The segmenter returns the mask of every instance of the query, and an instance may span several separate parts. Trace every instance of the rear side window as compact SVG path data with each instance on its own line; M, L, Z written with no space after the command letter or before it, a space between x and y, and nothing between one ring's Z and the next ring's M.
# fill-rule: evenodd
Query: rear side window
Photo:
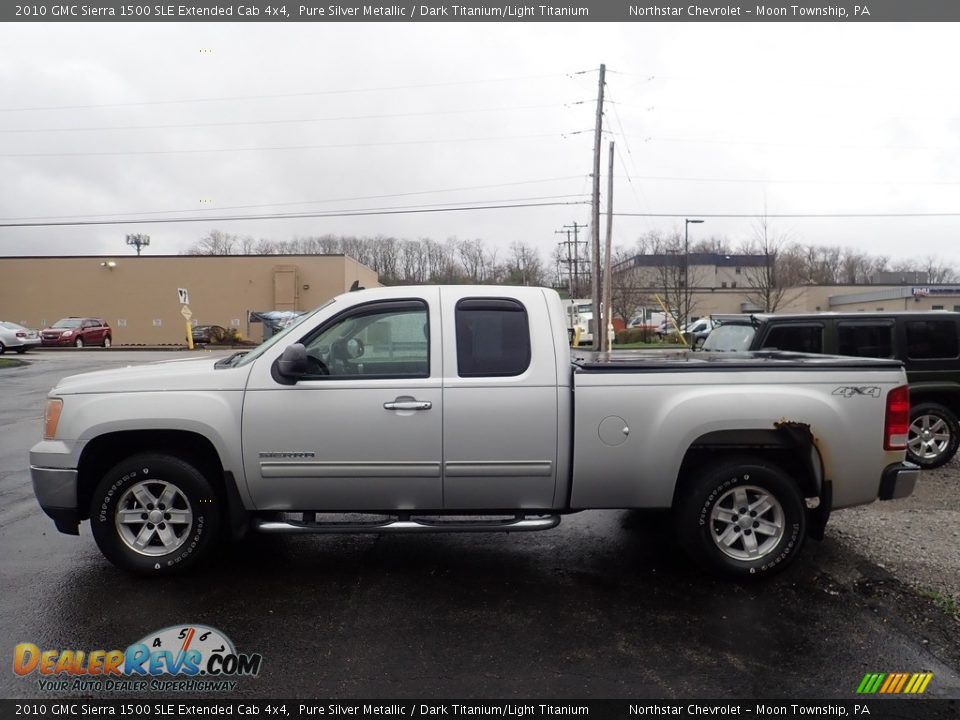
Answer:
M933 359L954 358L958 357L958 340L956 322L952 320L942 319L938 320L912 320L905 323L907 346L907 356L912 359Z
M522 374L530 365L531 351L527 313L523 305L513 299L485 298L469 298L458 301L455 310L457 346L458 376L463 377L514 376Z
M860 357L888 358L893 357L893 323L886 322L874 324L860 323L852 324L839 323L837 331L838 354Z
M823 345L822 341L823 329L820 325L781 325L771 329L763 343L763 349L777 349L785 351L812 353L821 353Z

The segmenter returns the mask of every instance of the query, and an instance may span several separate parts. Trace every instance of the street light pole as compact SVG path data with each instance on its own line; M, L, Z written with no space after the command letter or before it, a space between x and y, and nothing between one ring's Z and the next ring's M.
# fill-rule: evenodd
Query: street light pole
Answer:
M701 224L705 221L701 219L692 219L686 218L685 223L684 252L684 291L683 295L684 301L683 314L684 312L683 324L689 323L689 311L691 291L690 290L689 265L689 224Z

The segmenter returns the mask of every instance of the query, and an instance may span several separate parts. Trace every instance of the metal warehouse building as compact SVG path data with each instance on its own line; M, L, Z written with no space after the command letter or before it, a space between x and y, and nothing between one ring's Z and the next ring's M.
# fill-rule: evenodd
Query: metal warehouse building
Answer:
M248 311L309 310L348 290L356 280L363 287L379 286L376 272L344 255L130 256L7 257L0 259L0 319L39 329L68 316L90 316L104 319L112 326L114 345L184 344L185 326L177 289L187 289L194 323L236 328L244 338L262 339L261 325L248 323Z

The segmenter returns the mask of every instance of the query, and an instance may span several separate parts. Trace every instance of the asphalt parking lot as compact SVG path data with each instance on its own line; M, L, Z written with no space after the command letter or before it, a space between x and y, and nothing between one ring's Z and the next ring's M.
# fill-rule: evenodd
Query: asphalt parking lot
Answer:
M739 584L705 578L675 550L663 517L635 512L587 512L565 518L557 530L528 534L405 536L254 536L228 551L214 567L190 576L159 580L129 576L101 557L84 523L79 538L60 535L34 502L26 452L39 436L43 397L59 377L77 372L184 356L184 352L89 351L27 354L27 367L0 369L0 644L7 653L20 641L44 648L108 649L125 647L153 630L185 623L203 623L223 630L242 651L263 653L261 675L241 681L232 697L471 698L851 698L867 672L933 672L927 696L960 698L960 623L954 613L958 580L944 577L950 558L927 573L914 570L928 554L912 543L915 536L935 542L923 529L926 504L955 513L938 519L947 535L956 529L960 476L956 463L921 482L917 497L904 503L912 528L897 545L905 521L891 502L858 510L846 522L839 513L824 542L810 542L798 562L770 582ZM19 678L10 671L0 673L0 695L5 698L43 697L35 677Z

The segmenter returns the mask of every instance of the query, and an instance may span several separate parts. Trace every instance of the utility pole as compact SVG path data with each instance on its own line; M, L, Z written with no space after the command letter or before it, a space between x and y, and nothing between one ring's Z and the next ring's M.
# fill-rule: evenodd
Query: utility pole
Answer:
M570 230L556 230L554 234L565 234L567 239L557 244L564 246L565 250L565 257L559 261L566 265L567 272L567 285L568 295L571 299L574 297L573 293L572 266L571 251L570 244L571 246Z
M573 282L571 291L571 298L579 298L581 294L580 288L579 251L580 242L578 238L578 229L582 229L586 226L575 222L571 225L565 225L561 231L554 231L560 234L566 229L569 243L569 230L572 229L573 233L573 255L572 259L573 267ZM568 263L570 260L570 254L568 245Z
M612 279L611 268L612 229L613 191L614 142L612 140L609 145L608 196L606 226L605 253L604 258L604 277L603 292L604 322L601 350L607 352L611 350L614 336L612 312Z
M592 277L591 284L594 315L593 349L597 350L601 347L600 338L606 325L606 317L609 309L604 307L601 313L600 279L600 269L601 265L599 228L600 208L599 204L600 186L600 163L602 128L603 105L605 78L605 64L600 64L595 133L593 179L592 220L591 224L592 236Z

